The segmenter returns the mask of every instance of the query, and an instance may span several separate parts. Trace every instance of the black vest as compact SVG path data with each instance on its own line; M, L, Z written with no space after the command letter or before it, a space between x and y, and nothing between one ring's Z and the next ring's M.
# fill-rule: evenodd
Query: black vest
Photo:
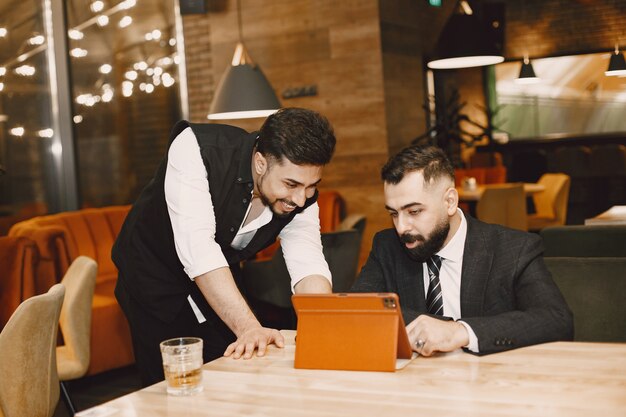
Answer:
M112 257L119 271L118 287L115 291L123 290L133 299L161 320L167 322L173 320L190 294L208 321L220 320L210 308L196 285L189 279L176 253L173 233L165 198L164 185L167 160L166 154L154 177L141 193L127 217L113 248ZM272 244L282 229L299 213L316 201L317 193L305 203L304 207L298 208L285 217L274 216L268 224L258 229L250 243L243 250L235 250L230 245L244 219L254 186L251 169L252 156L256 135L232 126L213 124L197 124L181 121L174 126L170 137L169 144L187 127L191 127L198 141L202 159L207 171L209 185L216 221L215 241L219 244L230 267L238 266L239 262L251 258L259 251Z

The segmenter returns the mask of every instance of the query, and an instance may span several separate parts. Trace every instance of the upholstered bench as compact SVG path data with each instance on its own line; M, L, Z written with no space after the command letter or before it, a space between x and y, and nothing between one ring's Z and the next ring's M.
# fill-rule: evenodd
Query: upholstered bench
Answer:
M36 242L40 255L37 269L36 292L43 293L54 284L60 281L74 259L82 254L96 260L98 266L98 273L92 308L91 347L91 360L88 375L128 365L134 363L130 333L127 321L114 296L114 290L117 278L117 270L111 259L111 248L131 206L113 206L109 207L85 209L37 217L17 223L10 230L8 235L27 237Z

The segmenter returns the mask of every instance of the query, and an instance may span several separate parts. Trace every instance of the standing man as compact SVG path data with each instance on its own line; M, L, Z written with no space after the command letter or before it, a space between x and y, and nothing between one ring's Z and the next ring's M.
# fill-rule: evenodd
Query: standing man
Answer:
M411 146L391 158L381 171L384 186L385 206L396 228L381 231L375 236L369 257L352 289L356 292L393 292L399 295L403 315L414 350L426 357L438 351L446 352L461 348L477 354L486 354L539 343L573 339L573 316L543 261L541 237L536 235L482 222L465 215L458 207L458 194L455 188L454 169L440 148Z
M322 252L316 187L321 180L322 169L331 159L336 142L332 128L324 117L310 110L287 107L268 117L258 133L251 134L233 126L179 122L172 131L168 153L151 181L142 192L131 210L113 247L112 256L119 272L115 294L129 321L137 364L145 386L164 379L159 344L164 339L183 336L203 337L205 362L223 355L246 359L264 354L268 343L283 347L283 337L277 330L262 327L247 304L237 284L239 264L271 244L279 237L291 278L292 290L298 293L330 293L332 288L330 272Z

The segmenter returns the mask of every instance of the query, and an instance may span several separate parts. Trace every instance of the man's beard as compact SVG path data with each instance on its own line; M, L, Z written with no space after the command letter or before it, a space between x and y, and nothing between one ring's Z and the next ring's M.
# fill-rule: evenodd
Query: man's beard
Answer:
M259 177L258 183L258 187L259 197L264 205L269 207L274 215L281 218L285 218L289 216L292 212L281 212L276 209L275 205L282 201L290 205L298 207L297 205L289 200L285 199L276 200L272 203L269 198L263 191L262 185L264 178L266 174L264 174Z
M445 218L434 229L427 238L421 235L414 235L407 233L405 233L399 237L409 257L414 260L420 262L425 262L442 248L450 229L450 223ZM421 243L414 248L408 248L403 243L412 243L417 241Z

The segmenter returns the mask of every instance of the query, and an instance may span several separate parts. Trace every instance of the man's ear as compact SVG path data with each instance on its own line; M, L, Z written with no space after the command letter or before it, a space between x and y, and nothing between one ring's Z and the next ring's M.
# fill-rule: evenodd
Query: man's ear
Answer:
M459 199L457 190L453 187L451 187L446 190L444 197L444 203L446 207L448 215L451 216L455 214L458 206L458 201Z
M255 152L253 157L254 165L255 172L259 175L264 175L267 170L268 166L268 162L266 158L259 152Z

